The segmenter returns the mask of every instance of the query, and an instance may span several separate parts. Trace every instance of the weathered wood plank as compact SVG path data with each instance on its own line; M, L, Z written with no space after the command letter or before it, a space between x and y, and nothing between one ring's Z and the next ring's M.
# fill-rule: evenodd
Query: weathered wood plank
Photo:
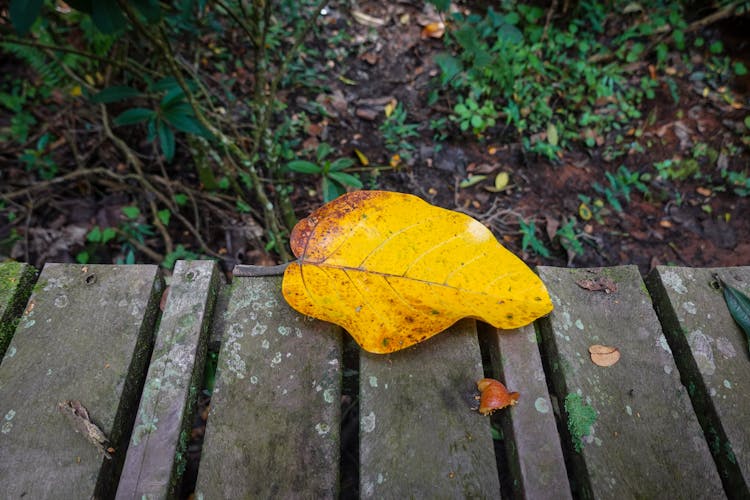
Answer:
M516 405L500 413L508 458L512 473L515 479L513 486L514 492L519 498L538 499L562 499L571 498L571 493L552 404L548 391L536 334L533 325L512 331L502 331L481 323L483 340L487 342L495 376L504 381L509 391L520 391L520 396Z
M413 347L389 355L379 355L362 352L360 356L360 497L365 498L496 498L501 494L489 420L476 411L476 381L484 376L474 320L464 320L439 335Z
M715 274L732 286L750 295L750 267L703 269L665 267L659 266L649 276L648 283L682 376L683 383L687 386L717 464L729 496L739 498L750 498L750 412L750 366L746 336L733 321L721 291L713 287Z
M157 266L114 266L47 264L44 268L0 368L0 414L2 421L0 432L0 482L5 498L68 498L113 497L117 475L121 469L138 401L138 391L142 383L152 346L153 330L161 287ZM79 400L88 411L90 418L110 439L114 451L112 460L108 460L82 435L76 433L70 423L56 408L61 400Z
M16 326L28 298L31 292L31 288L37 271L30 265L16 262L0 263L0 360L1 362L9 344Z
M214 261L178 261L175 266L167 302L160 323L125 463L117 491L116 499L161 499L174 497L186 463L186 447L206 354L207 336L220 277L219 271Z
M565 269L542 267L538 270L551 295L555 308L548 319L540 321L545 354L551 367L554 390L561 402L565 402L564 420L574 479L574 493L584 498L724 498L721 482L686 391L680 382L677 368L643 282L635 265L601 269ZM616 347L622 353L619 362L609 367L596 366L590 359L588 348L592 343ZM617 290L610 293L586 290L577 285L578 280L605 278L615 283Z
M301 316L290 308L281 296L281 277L234 278L224 324L216 387L213 394L196 489L196 498L337 498L339 481L341 369L342 344L340 330L332 325Z

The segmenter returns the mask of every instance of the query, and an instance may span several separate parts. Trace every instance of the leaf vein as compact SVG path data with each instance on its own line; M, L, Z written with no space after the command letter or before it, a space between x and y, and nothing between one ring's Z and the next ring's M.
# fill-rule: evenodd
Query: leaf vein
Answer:
M363 267L368 259L377 253L380 249L388 244L391 240L409 230L413 228L417 227L430 221L436 218L435 216L431 216L424 219L421 219L414 223L406 226L400 229L394 233L385 238L379 245L371 250L367 255L360 263L358 267Z

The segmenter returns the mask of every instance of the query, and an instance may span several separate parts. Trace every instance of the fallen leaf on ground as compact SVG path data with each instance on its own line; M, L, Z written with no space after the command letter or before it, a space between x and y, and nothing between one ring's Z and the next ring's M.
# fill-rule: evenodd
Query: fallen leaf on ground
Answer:
M384 108L384 112L386 117L390 117L394 111L399 102L394 99L391 100L391 101L386 104Z
M298 260L289 264L285 272L282 289L287 302L301 313L338 324L345 328L365 350L378 353L394 352L430 338L464 317L478 318L498 328L511 329L525 325L552 310L552 304L544 284L520 259L504 248L484 225L464 214L433 206L413 195L382 191L356 191L342 196L318 209L297 224L292 232L290 244Z
M440 22L433 22L428 24L422 29L421 34L421 38L425 39L428 38L433 38L440 39L444 34L445 30L445 26L443 22L439 21Z
M363 152L356 148L354 148L354 152L360 162L363 166L368 166L369 164L369 160L365 154Z
M470 175L465 179L460 181L459 186L462 189L470 187L486 179L488 177L485 175Z
M489 378L484 378L477 381L477 388L481 391L479 412L483 415L490 415L495 411L516 404L519 398L519 392L509 392L505 386L500 381Z
M589 347L589 352L593 363L599 366L604 367L612 366L619 361L620 357L619 348L596 344Z
M375 52L370 51L365 53L360 56L361 59L368 63L368 64L373 65L377 64L379 57Z
M617 292L617 285L609 277L601 276L591 279L582 279L575 282L581 288L592 291L603 291L607 294Z
M583 221L587 221L591 219L593 214L592 213L591 209L589 208L587 204L582 202L579 206L578 212L579 216Z
M496 175L494 182L494 187L485 187L486 190L492 192L499 192L504 190L508 186L510 178L508 172L501 172Z

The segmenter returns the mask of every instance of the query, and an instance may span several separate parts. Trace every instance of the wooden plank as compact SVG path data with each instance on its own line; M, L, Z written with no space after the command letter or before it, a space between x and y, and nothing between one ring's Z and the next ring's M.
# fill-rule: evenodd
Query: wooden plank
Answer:
M36 273L35 268L29 265L17 262L0 263L0 363L3 358L14 332L18 320L29 297Z
M160 322L155 344L123 470L117 491L116 499L174 498L187 461L186 448L205 360L208 331L220 277L219 271L214 261L178 261L174 269L167 302Z
M493 375L504 382L509 390L521 392L517 404L499 414L505 438L506 450L513 478L513 491L518 498L541 499L563 499L572 498L555 418L555 412L559 406L551 401L547 386L538 344L537 335L532 325L511 331L503 331L481 323L480 328L489 351L493 367Z
M750 368L747 338L732 319L721 291L713 287L715 274L731 286L750 295L750 267L695 269L658 266L650 275L648 282L668 339L676 358L683 382L688 389L729 495L736 498L750 498L750 412L750 391Z
M478 407L476 381L484 376L474 320L464 320L439 335L413 347L386 356L362 352L360 358L360 498L497 498L501 493L489 419L475 411Z
M540 321L544 352L550 365L554 391L565 408L563 413L565 433L572 468L574 495L586 498L723 498L725 493L685 388L681 385L677 368L651 303L650 298L636 266L622 266L602 269L563 269L540 266L538 270L551 295L555 308L547 320ZM617 347L622 355L620 361L609 367L596 366L591 360L588 349L593 344ZM609 293L584 289L576 283L583 280L609 280L617 288Z
M69 498L112 497L123 461L153 340L153 328L161 288L157 266L117 266L46 264L0 368L0 481L5 498ZM77 399L86 408L91 419L110 439L114 451L112 460L107 460L83 435L78 434L58 409L58 402Z
M225 312L216 388L213 394L196 489L196 498L337 498L339 481L341 370L341 331L335 326L302 316L288 306L281 295L281 277L234 278L228 308Z

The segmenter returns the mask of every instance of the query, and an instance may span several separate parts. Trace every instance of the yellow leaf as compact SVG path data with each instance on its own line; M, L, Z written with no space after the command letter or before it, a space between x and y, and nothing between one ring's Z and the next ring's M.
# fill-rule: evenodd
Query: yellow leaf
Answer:
M292 232L290 245L298 260L289 264L284 275L283 294L289 304L301 313L338 324L345 328L365 350L377 353L393 352L432 337L465 316L478 318L499 328L510 329L522 326L551 311L552 304L543 283L522 261L499 244L490 231L479 222L464 214L436 207L412 195L381 191L356 191L342 196L318 209L297 224Z
M396 100L394 99L393 99L385 105L384 110L385 115L386 117L390 117L393 112L398 104Z
M496 175L494 183L494 187L485 187L486 190L492 192L500 192L504 190L508 186L509 180L509 174L506 172L501 172Z
M69 92L71 96L76 97L78 97L82 95L82 90L80 85L74 85Z
M558 135L558 131L555 125L550 122L547 127L547 141L552 145L557 147L559 139Z
M358 149L354 147L354 152L357 157L362 165L364 166L368 166L369 165L369 161L365 154Z
M508 185L509 179L509 174L506 172L501 172L496 175L495 181L495 186L494 184L495 189L499 191L503 189Z
M592 213L591 209L589 208L587 204L582 202L579 206L579 211L578 209L579 216L583 221L587 221L591 219L593 214Z

